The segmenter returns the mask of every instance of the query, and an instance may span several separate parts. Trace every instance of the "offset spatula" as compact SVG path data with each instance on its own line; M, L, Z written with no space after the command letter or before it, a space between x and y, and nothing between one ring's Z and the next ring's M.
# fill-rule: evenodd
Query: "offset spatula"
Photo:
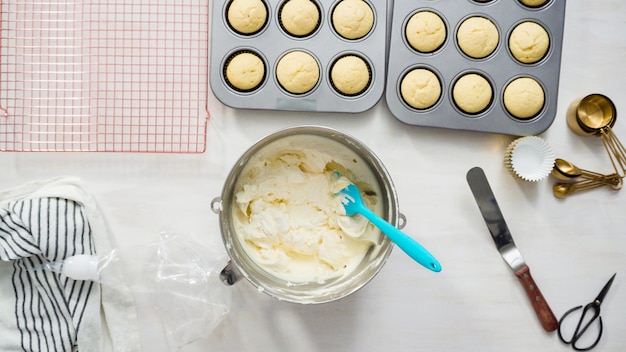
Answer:
M521 282L544 329L549 332L556 330L558 326L558 322L546 300L543 296L531 275L529 268L526 264L520 252L516 246L483 170L477 166L468 171L466 178L483 217L498 250L507 264L509 265Z

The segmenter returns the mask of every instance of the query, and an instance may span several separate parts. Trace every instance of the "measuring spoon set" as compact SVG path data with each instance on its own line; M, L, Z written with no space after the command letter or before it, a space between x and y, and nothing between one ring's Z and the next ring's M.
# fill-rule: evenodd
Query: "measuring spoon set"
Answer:
M626 174L626 150L615 134L612 129L617 117L615 105L609 98L601 94L591 94L574 101L569 107L566 114L566 120L569 127L574 133L583 136L595 136L601 138L614 170L612 174L603 174L583 169L563 159L556 159L551 174L561 182L555 183L553 187L554 196L558 198L564 198L572 194L605 186L616 191L622 188L624 178Z

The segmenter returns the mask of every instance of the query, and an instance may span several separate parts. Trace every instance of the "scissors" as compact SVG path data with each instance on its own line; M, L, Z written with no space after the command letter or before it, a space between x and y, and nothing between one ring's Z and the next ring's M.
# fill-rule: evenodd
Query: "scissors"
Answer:
M573 308L569 310L563 315L559 321L558 334L562 342L566 344L571 344L573 349L577 351L588 351L595 347L599 341L602 335L603 327L602 320L600 316L600 305L602 304L603 300L611 286L616 275L614 274L605 285L593 302L589 303L583 307L582 305ZM572 336L568 341L564 338L561 330L563 321L572 313L580 309L583 308L580 318ZM597 339L592 344L586 347L581 347L576 344L591 325L597 319L599 326ZM586 316L590 311L592 312L590 317ZM586 324L582 324L586 319Z

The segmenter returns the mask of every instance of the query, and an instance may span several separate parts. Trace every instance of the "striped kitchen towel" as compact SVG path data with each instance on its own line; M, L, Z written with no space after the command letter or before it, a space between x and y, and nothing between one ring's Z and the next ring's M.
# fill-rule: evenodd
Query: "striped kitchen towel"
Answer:
M41 269L43 263L61 261L67 257L79 254L94 254L111 252L112 248L105 221L94 199L86 193L78 180L71 178L60 178L47 181L31 183L0 193L0 351L141 351L140 340L134 303L130 291L122 286L101 285L91 281L75 281L57 273Z

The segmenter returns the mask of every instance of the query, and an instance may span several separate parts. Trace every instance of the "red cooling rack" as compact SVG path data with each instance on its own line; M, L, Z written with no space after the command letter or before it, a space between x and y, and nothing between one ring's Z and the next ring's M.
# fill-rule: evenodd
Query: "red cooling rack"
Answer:
M0 151L57 151L203 153L206 147L206 127L209 116L207 104L208 88L208 52L209 6L207 0L92 0L5 1L0 1Z

